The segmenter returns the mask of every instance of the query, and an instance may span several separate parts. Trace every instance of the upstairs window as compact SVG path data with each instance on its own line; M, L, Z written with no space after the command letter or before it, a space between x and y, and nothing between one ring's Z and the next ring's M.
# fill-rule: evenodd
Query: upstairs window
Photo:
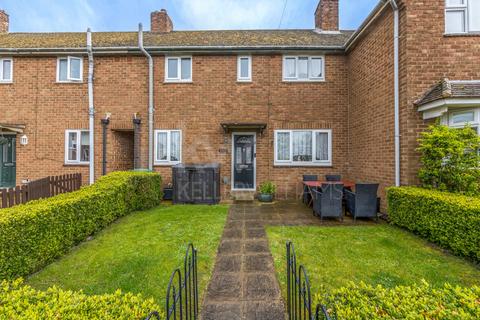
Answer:
M192 57L167 57L165 60L165 82L192 82Z
M181 130L155 130L155 164L160 165L168 165L177 164L181 162Z
M70 57L66 57L58 58L57 63L57 82L82 82L83 66L83 58L79 57Z
M332 163L332 134L331 130L277 130L275 133L275 165L294 166L330 166Z
M12 82L13 78L13 62L11 58L2 58L4 59L0 59L0 83L2 82L7 83Z
M250 56L240 56L238 57L237 76L237 81L243 82L247 82L252 81L252 60Z
M65 164L88 164L89 162L90 151L89 142L89 131L83 130L67 130L65 134Z
M283 60L283 81L325 81L324 72L324 57L320 56L285 56Z
M467 33L480 32L480 0L446 0L445 19L445 32L448 34L458 34Z

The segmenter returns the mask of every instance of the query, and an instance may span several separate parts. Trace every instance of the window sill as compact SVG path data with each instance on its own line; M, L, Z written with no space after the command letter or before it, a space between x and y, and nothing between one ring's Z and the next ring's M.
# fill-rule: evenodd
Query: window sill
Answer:
M164 80L164 84L189 84L193 83L193 80Z
M82 84L84 83L83 80L78 80L80 81L56 81L57 84Z
M242 83L247 84L254 82L250 79L248 80L237 79L237 83L242 84Z
M0 81L0 85L5 84L13 84L13 80L8 80L10 81Z
M169 167L174 166L180 164L180 162L175 162L161 163L158 162L154 163L154 166L157 167Z
M467 32L465 33L444 33L443 37L480 37L480 32Z
M63 167L88 167L89 165L89 163L64 163Z
M300 163L296 164L286 163L274 163L274 167L333 167L333 164L331 163Z
M287 83L319 83L326 82L326 80L325 79L307 80L294 80L282 79L282 82Z

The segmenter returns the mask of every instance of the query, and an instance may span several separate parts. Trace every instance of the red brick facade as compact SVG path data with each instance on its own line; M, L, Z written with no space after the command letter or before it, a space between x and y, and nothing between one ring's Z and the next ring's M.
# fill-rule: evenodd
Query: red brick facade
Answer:
M182 162L220 162L221 168L223 197L228 199L231 186L232 136L223 132L220 123L250 122L267 124L267 130L256 135L256 183L271 180L278 185L278 196L292 198L301 191L301 175L335 173L356 181L375 181L381 184L380 194L395 181L394 147L393 68L393 11L388 5L351 47L343 52L330 53L308 51L308 54L325 54L325 82L286 82L282 80L282 52L252 53L252 82L237 82L237 54L233 52L192 53L192 83L165 83L165 55L154 55L154 72L155 130L182 129ZM13 56L14 69L13 84L0 84L0 108L2 112L0 123L25 124L29 143L25 146L17 145L17 181L70 172L82 172L86 182L89 166L65 165L65 129L88 129L87 60L85 56L82 83L56 83L57 56L43 56ZM444 36L444 0L436 0L429 6L413 1L400 1L400 120L401 142L401 184L415 184L419 161L415 148L419 132L426 127L413 103L426 89L443 77L466 80L480 79L479 36ZM144 169L148 163L148 59L138 54L95 55L94 103L96 108L95 131L95 174L97 178L102 174L102 127L100 121L107 113L111 114L107 137L107 171L133 169L133 114L142 120L140 128L140 164ZM333 159L331 167L280 167L274 165L274 129L332 129ZM171 166L154 166L155 170L161 172L166 183L171 181ZM335 30L339 15L323 29ZM152 15L152 30L156 23Z

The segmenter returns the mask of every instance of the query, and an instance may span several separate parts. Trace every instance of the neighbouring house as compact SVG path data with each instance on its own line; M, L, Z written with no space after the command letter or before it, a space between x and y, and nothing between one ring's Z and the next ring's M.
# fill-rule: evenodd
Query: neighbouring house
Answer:
M420 158L416 150L418 134L436 118L448 125L461 126L469 122L480 128L480 0L381 1L357 31L339 30L338 0L321 0L314 14L315 28L308 30L259 30L177 31L165 10L152 12L150 32L36 33L10 33L8 13L0 10L0 187L12 186L30 179L63 173L80 172L91 180L114 170L149 168L161 172L167 183L171 178L171 166L180 163L217 162L221 164L222 196L227 199L239 192L254 191L261 182L270 180L278 184L278 197L294 197L299 191L302 174L318 174L337 173L351 180L380 182L382 198L386 186L416 184ZM90 63L87 42L88 35L92 40ZM89 65L93 76L89 92ZM150 70L148 55L153 58Z

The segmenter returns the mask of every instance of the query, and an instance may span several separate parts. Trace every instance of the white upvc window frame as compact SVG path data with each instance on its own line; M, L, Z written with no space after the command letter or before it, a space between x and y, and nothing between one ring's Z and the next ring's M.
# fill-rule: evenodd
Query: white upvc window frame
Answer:
M237 81L240 82L252 82L252 57L249 55L241 55L237 57ZM248 76L246 77L242 77L241 72L241 61L245 59L247 59L248 63Z
M471 127L475 127L477 128L477 132L480 136L480 105L479 107L473 108L469 108L452 110L445 114L441 119L441 124L446 125L453 128L464 128L467 124L471 126ZM470 122L469 121L465 122L461 122L455 123L453 121L453 116L459 114L468 113L472 113L473 111L474 116L474 120Z
M284 82L325 82L325 55L284 55L282 61L282 78ZM308 58L308 65L307 70L308 74L308 78L298 78L299 73L299 69L298 64L299 58ZM315 59L321 59L321 67L322 77L313 77L311 73L312 72L311 67L311 61ZM286 73L286 61L289 59L295 59L295 77L288 77Z
M58 83L79 83L83 82L83 57L77 56L65 56L61 57L57 57L57 66L56 79ZM80 62L80 76L79 78L75 78L71 77L71 61L73 60L79 60ZM60 80L60 61L63 60L67 60L67 80Z
M80 157L81 149L81 136L82 132L86 132L89 133L89 130L83 129L67 129L69 130L65 130L65 143L64 152L65 164L70 165L85 165L90 163L90 161L81 161L81 155ZM72 133L76 133L77 136L76 141L77 155L77 159L73 160L69 159L68 155L69 153L69 134ZM91 149L90 145L89 144L89 153ZM91 157L91 155L89 155L89 160Z
M463 4L451 4L450 1L452 0L445 0L445 34L463 34L476 33L480 32L480 30L471 30L471 20L474 19L473 14L472 4L469 2L473 0L463 0ZM448 20L447 15L448 12L462 12L464 16L464 24L462 32L448 32L447 29Z
M169 166L178 164L182 162L182 153L183 137L182 130L176 129L169 130L154 130L154 164L158 166ZM158 154L158 133L167 133L167 160L161 160L157 158ZM171 161L171 132L178 132L180 136L179 153L179 161Z
M2 57L4 58L0 58L0 83L12 83L13 81L13 58L9 57ZM10 79L3 79L4 75L4 72L3 67L4 61L10 61Z
M164 81L170 83L189 83L193 82L193 57L191 56L166 56L165 59L165 66L164 70L165 72ZM182 79L181 76L182 68L181 63L182 59L190 59L190 78L188 79ZM168 62L170 60L177 60L177 77L175 78L169 78L168 75L169 71Z
M295 167L306 166L311 166L328 167L332 166L333 161L332 160L333 149L332 142L332 129L302 129L286 130L280 129L282 130L274 130L274 166L291 166ZM312 161L306 162L297 161L293 161L293 132L312 132ZM328 133L328 160L316 160L316 133ZM278 145L277 143L278 141L277 137L279 133L289 133L290 136L289 141L290 144L289 149L290 154L289 156L289 160L278 160Z

